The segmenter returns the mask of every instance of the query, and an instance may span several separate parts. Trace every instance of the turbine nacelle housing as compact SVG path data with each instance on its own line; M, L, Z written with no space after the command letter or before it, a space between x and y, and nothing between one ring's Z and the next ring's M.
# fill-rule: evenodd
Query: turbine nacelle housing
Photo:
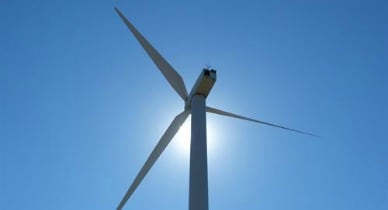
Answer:
M204 68L198 78L192 89L186 102L186 106L190 106L192 97L196 95L201 95L205 97L206 98L210 92L216 80L216 70L207 68Z

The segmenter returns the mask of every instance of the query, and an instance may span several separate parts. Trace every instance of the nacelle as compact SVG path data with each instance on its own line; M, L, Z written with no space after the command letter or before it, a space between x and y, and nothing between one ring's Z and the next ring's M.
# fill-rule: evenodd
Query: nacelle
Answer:
M190 104L191 98L195 95L202 95L205 97L207 97L214 84L216 80L216 70L212 69L204 68L198 78L191 91L189 95L189 97L186 103L188 105Z

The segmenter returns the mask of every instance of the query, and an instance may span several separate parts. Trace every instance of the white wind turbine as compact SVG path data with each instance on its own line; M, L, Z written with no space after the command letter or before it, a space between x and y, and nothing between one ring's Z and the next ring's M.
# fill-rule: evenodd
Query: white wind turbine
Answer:
M117 209L121 210L127 201L136 189L156 161L175 135L188 116L191 114L191 136L190 157L189 192L189 210L208 210L208 184L207 161L206 121L206 112L246 120L308 135L315 136L314 134L309 133L294 129L242 116L207 106L206 105L206 99L216 80L216 70L205 68L199 76L190 93L187 92L183 79L174 69L128 20L116 7L115 10L144 49L172 87L185 102L184 111L177 115L171 123L153 150L118 206Z

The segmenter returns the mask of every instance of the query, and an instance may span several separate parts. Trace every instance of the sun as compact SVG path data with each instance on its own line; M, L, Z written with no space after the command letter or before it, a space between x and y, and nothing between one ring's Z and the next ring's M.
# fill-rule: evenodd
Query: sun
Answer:
M191 129L190 131L191 125L191 119L188 118L183 125L182 125L177 133L175 138L177 149L180 152L178 153L187 154L187 156L190 152L190 147Z
M175 137L174 141L176 141L174 145L179 154L183 155L188 157L190 153L190 149L191 129L191 119L190 116L180 128ZM215 143L217 140L217 130L214 125L211 121L207 121L207 144L208 156L212 155L215 151Z

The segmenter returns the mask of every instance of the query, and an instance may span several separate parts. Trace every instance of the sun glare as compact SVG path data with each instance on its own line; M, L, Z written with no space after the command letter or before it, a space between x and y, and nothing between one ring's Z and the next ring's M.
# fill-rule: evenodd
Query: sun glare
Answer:
M177 134L176 133L176 138L175 140L177 144L179 152L186 154L189 154L190 148L190 136L191 138L190 126L191 124L190 119L187 119L185 123L181 126Z
M188 157L190 153L190 149L191 129L191 118L189 117L186 121L180 128L178 132L175 137L174 141L176 141L174 145L175 145L176 149L180 154L185 156ZM207 121L207 144L208 156L212 156L215 152L216 143L214 142L217 142L217 136L218 130L211 121Z

